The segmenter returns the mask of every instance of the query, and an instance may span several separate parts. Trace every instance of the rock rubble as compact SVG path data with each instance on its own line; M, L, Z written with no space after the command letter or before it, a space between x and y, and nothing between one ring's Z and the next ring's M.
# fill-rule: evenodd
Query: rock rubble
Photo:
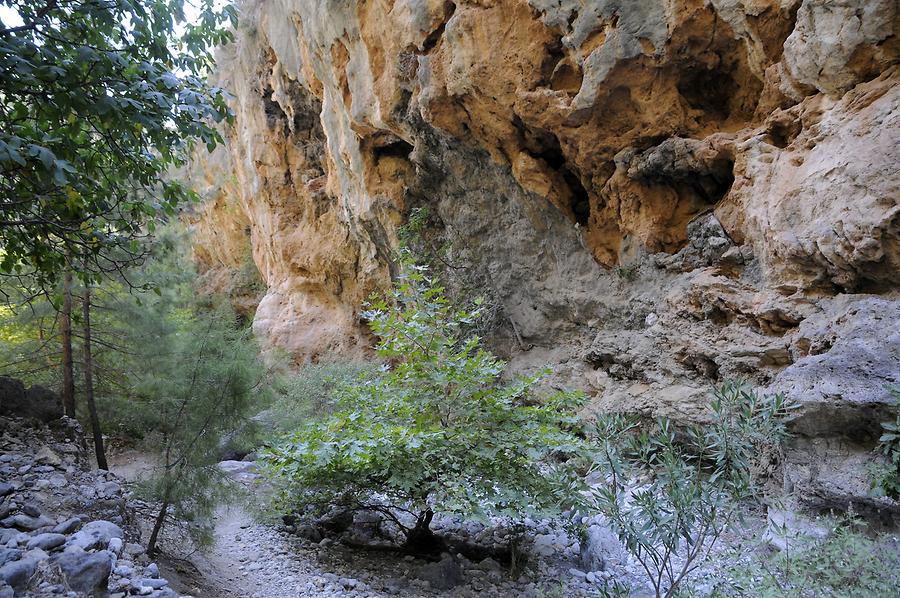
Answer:
M170 588L137 540L130 511L129 494L116 476L106 471L89 471L81 440L83 433L77 422L65 417L45 425L34 420L0 417L0 512L0 597L26 596L39 598L64 596L74 598L84 596L120 598L137 595L158 598L176 598L180 595Z

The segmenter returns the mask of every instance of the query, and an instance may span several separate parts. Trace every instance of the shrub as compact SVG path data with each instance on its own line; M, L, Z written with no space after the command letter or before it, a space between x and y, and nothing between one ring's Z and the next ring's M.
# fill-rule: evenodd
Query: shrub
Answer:
M886 496L896 500L900 500L900 388L892 387L890 391L895 400L896 419L892 422L885 422L881 424L884 432L879 439L878 451L884 456L886 462L876 467L872 485L873 493L880 496Z
M837 525L829 537L822 539L803 538L787 552L761 554L753 560L743 558L728 569L727 581L720 582L713 592L715 596L770 598L793 596L800 598L887 598L896 596L900 581L900 554L886 542L866 535L857 521L845 520Z
M756 458L786 435L782 421L787 409L782 396L762 397L736 383L727 383L716 390L711 405L711 421L706 427L693 426L678 432L668 419L659 419L651 430L638 431L638 422L632 417L616 414L598 416L595 425L595 436L600 448L597 466L605 477L604 483L591 491L595 506L607 519L620 540L647 573L657 596L674 597L685 577L702 563L723 531L736 520L739 501L753 495ZM641 488L630 485L635 478L648 480Z
M352 383L339 385L332 394L334 411L321 420L306 425L268 450L264 458L273 474L284 482L283 499L292 507L343 505L350 509L379 511L397 526L405 538L404 546L411 551L432 552L443 546L428 527L436 511L477 516L500 515L519 517L531 513L551 514L571 501L581 482L559 461L583 448L574 411L584 400L580 394L562 391L538 398L536 389L544 373L501 382L505 364L480 346L480 338L463 333L478 316L478 309L455 309L449 304L442 289L424 266L415 266L404 253L400 276L388 301L375 301L364 314L378 340L377 353L385 361L379 370Z

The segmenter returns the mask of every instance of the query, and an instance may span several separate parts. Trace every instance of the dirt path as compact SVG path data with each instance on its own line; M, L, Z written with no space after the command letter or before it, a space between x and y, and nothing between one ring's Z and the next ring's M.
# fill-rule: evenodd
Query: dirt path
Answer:
M325 569L331 568L328 560L320 562L318 550L303 545L298 538L280 532L269 526L258 523L239 505L220 508L216 516L213 543L207 549L191 550L186 542L169 534L163 547L165 554L158 559L161 571L179 591L193 594L199 598L287 598L355 596L377 597L389 595L376 591L360 580L336 575ZM110 457L110 470L130 482L140 482L155 466L155 460L139 450L126 450Z

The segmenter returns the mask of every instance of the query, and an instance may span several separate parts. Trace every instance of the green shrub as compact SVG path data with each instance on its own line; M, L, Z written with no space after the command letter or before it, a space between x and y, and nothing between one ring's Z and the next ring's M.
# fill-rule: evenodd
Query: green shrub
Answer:
M425 267L414 265L406 253L398 281L388 301L375 301L364 314L378 340L377 353L385 361L379 370L352 383L338 385L332 394L334 411L320 420L304 426L267 452L264 458L275 477L284 483L283 499L295 508L341 504L349 508L380 511L403 532L408 550L431 551L441 546L428 527L436 511L476 516L505 515L516 518L535 513L552 514L572 501L581 481L559 462L584 447L575 430L580 426L574 410L584 401L580 394L560 391L541 398L535 392L543 373L502 383L505 364L480 346L480 339L463 333L478 316L478 309L456 309L450 306L441 288Z
M884 432L879 439L878 451L885 457L885 463L876 466L872 484L873 494L881 496L886 496L896 500L900 500L900 388L892 387L890 391L895 400L896 419L892 422L885 422L881 424Z
M782 396L762 397L736 383L727 383L716 390L711 405L710 424L678 430L668 419L659 419L651 430L639 431L635 418L619 414L597 416L594 435L600 447L597 467L604 476L605 482L592 491L595 506L606 519L625 547L645 570L657 596L673 597L687 575L702 564L719 537L736 520L740 501L752 496L758 455L764 455L786 435L782 419L787 410ZM642 480L643 486L633 487L634 480Z
M830 536L824 539L803 538L784 552L759 554L753 559L741 558L728 569L728 573L715 589L714 596L758 598L773 598L787 596L802 598L894 598L900 585L900 555L896 546L891 546L887 540L868 537L857 522L845 521L838 525Z

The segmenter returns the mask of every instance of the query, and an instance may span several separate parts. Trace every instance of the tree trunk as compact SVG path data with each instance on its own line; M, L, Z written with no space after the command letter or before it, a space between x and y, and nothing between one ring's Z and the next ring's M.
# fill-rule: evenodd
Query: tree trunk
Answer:
M64 274L63 285L63 303L60 315L60 323L62 338L62 370L63 378L62 399L65 415L75 418L75 398L72 343L72 273L68 268Z
M84 330L83 349L85 396L89 412L98 469L109 470L106 459L101 428L95 402L93 383L93 364L92 357L90 316L91 302L91 296L90 285L85 285L83 307L83 320Z
M406 541L403 548L408 552L421 555L436 555L447 550L447 546L443 539L438 536L430 529L430 525L434 516L434 512L430 509L427 509L419 514L415 525L406 535Z
M148 543L147 552L149 555L153 555L156 551L156 546L159 534L164 524L165 519L169 506L168 500L163 503L159 513L156 518L152 532Z

